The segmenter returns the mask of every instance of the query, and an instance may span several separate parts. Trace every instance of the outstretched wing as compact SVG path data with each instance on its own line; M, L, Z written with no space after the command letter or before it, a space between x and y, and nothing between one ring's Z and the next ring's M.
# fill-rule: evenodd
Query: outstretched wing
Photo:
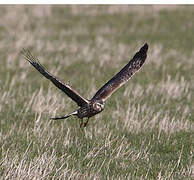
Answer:
M98 90L92 99L93 100L100 100L104 101L110 96L111 96L114 91L115 91L129 80L137 71L141 68L145 61L147 56L148 45L146 42L143 47L137 52L129 63L119 72L102 87Z
M57 78L48 72L33 56L29 50L23 49L21 52L23 56L24 56L26 60L30 62L32 66L33 66L44 76L52 82L55 86L61 90L67 95L74 101L79 105L77 106L82 106L86 104L88 104L88 100L87 100L80 95L80 94L67 84L62 82L62 81Z

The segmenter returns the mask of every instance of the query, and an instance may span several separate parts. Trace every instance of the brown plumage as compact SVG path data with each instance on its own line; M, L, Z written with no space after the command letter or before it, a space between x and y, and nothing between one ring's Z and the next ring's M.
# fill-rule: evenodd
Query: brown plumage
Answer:
M70 114L65 116L52 118L53 120L62 119L68 118L69 116L74 115L81 119L80 127L84 126L85 128L87 124L89 119L89 118L99 113L104 110L104 108L105 100L112 95L113 91L114 92L120 87L124 84L141 68L145 61L146 60L148 47L147 43L145 43L143 47L138 51L125 67L122 68L120 72L119 72L103 86L99 89L91 100L88 100L83 97L76 91L70 86L68 84L64 83L56 77L49 73L33 56L29 50L23 49L21 52L25 58L27 60L44 76L48 79L57 87L61 90L67 95L74 101L76 102L79 107L80 108ZM83 118L84 118L87 117L87 121L83 124Z

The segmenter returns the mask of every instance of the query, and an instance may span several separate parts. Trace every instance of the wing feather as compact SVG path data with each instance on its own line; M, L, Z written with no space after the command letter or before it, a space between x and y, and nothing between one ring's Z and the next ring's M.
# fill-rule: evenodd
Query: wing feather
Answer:
M128 81L137 71L141 68L145 61L147 56L148 45L146 42L143 47L137 52L129 63L119 72L103 86L98 90L92 99L93 100L100 100L104 101L109 97L111 96L113 92L114 92L120 87Z
M70 86L68 84L64 83L56 77L48 72L33 56L29 50L23 49L21 52L23 56L24 56L26 60L30 62L32 66L33 66L44 76L52 82L55 86L61 90L74 101L79 105L77 106L83 106L84 104L88 104L88 100L87 100L84 98L76 91Z

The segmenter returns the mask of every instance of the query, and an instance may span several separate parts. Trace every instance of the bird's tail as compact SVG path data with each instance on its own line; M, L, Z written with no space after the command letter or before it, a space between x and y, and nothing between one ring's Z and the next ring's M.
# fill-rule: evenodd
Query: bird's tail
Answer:
M75 111L73 113L59 117L50 118L53 120L65 119L73 115L77 115L77 113L79 112Z

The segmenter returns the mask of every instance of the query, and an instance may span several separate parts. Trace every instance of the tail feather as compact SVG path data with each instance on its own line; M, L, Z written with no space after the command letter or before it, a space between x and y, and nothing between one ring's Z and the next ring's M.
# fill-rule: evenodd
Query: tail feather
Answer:
M50 118L53 120L65 119L69 117L70 116L72 115L66 115L65 116Z
M74 112L70 114L59 117L50 118L53 120L65 119L73 115L76 115L77 113L77 111Z

